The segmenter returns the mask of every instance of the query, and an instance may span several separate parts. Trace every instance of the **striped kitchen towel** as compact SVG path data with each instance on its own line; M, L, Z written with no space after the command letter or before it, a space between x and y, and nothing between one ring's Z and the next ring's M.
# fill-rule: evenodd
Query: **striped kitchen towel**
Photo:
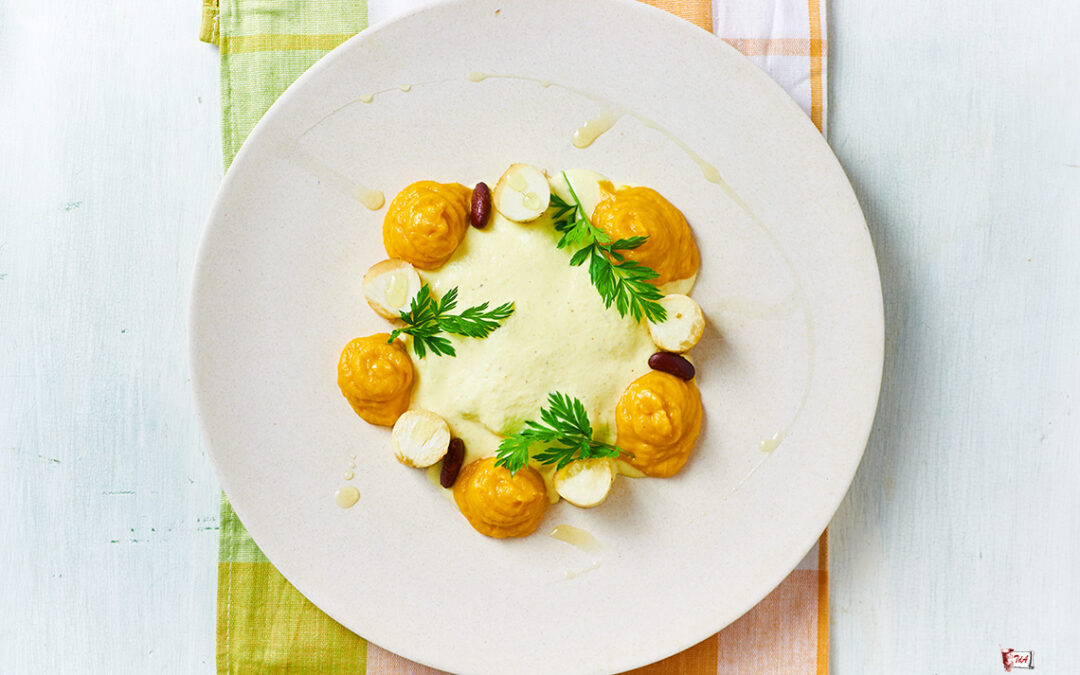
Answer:
M217 608L217 669L219 673L260 673L408 675L429 675L440 672L408 661L367 642L330 619L295 590L261 553L223 496L221 510ZM291 82L328 51L368 26L369 3L364 0L203 0L202 40L219 45L221 57L221 97L223 109L223 152L226 169L258 119ZM777 674L794 675L827 673L829 632L827 532L804 560L765 600L729 627L692 648L633 673L653 675ZM788 91L822 130L825 124L825 0L647 0L718 35L753 60ZM422 0L369 0L372 15L383 20L420 4Z

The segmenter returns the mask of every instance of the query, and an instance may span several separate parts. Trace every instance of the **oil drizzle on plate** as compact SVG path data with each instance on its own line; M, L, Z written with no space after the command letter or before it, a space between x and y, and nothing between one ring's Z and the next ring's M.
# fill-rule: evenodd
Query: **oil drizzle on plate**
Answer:
M807 351L807 371L802 393L799 403L794 413L786 424L769 438L761 441L760 449L769 455L781 444L804 410L809 396L814 376L816 348L816 340L813 325L812 314L809 303L800 285L799 290L799 299L806 333ZM757 466L747 477L757 470Z
M585 530L568 524L561 524L553 528L549 534L550 537L567 543L587 553L595 553L600 551L603 547L595 538L592 534Z
M695 152L683 141L657 122L639 115L633 115L647 127L661 133L684 152L700 169L704 178L709 182L719 185L728 197L741 206L745 204L737 194L724 180L716 167L708 163L699 155Z
M759 446L760 450L765 453L770 453L776 449L779 446L783 439L783 432L777 432L771 437L760 441Z
M410 84L409 83L401 84L383 89L369 92L353 98L332 110L312 124L300 134L299 138L303 138L307 134L335 115L343 110L352 106L357 103L371 104L377 96L391 92L409 93L414 86L428 85L448 82L450 80L438 80L436 81L427 81Z
M550 537L571 545L585 553L596 554L602 551L604 547L592 534L585 530L568 524L561 524L554 527L549 534ZM564 580L568 580L599 568L602 562L600 559L594 559L592 563L586 567L578 570L567 570L564 574Z
M353 486L347 486L338 490L335 494L335 503L343 509L347 509L356 504L360 496L359 490Z
M657 122L637 113L630 111L619 113L612 112L615 108L611 103L603 98L575 88L545 80L524 76L475 72L469 72L466 78L472 82L481 82L488 79L507 79L536 82L545 88L554 86L608 106L610 109L573 133L572 141L574 146L580 148L588 147L597 136L606 131L624 114L638 120L647 127L661 133L683 151L701 169L703 177L708 181L720 186L728 197L734 201L744 210L748 210L746 204L738 195L723 179L718 169L707 162L683 141ZM598 131L590 140L588 137L595 121Z
M348 197L359 201L367 208L374 211L381 209L385 202L385 197L382 192L368 188L358 184L300 146L299 140L293 141L282 140L279 145L280 154L281 158L293 162L306 170L321 183Z
M572 143L576 148L583 149L589 146L601 135L611 129L622 115L621 113L614 110L609 110L591 119L582 126L575 130L572 135Z
M759 441L759 449L764 453L771 453L779 447L804 409L808 398L813 377L816 342L809 302L800 286L796 288L781 302L771 305L736 296L720 297L715 302L720 308L720 312L730 312L750 319L767 321L787 319L797 312L801 312L806 336L808 367L801 397L795 411L787 423L769 437ZM785 262L790 266L792 262L784 255ZM757 470L756 466L747 477Z
M382 208L385 203L385 195L380 191L369 189L362 186L357 186L355 192L355 196L368 210L376 211Z

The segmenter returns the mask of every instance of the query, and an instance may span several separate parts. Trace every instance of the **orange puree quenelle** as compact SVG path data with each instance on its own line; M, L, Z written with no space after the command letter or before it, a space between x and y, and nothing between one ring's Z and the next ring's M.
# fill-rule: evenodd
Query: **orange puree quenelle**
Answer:
M338 385L356 413L370 424L390 426L408 409L414 381L413 365L402 341L398 340L388 344L389 334L379 333L372 336L352 339L342 351L338 366Z
M549 502L542 477L534 468L526 467L512 475L505 467L495 466L496 457L489 457L474 461L462 469L453 487L453 495L459 509L471 525L480 533L495 538L520 537L529 535L537 529Z
M431 181L420 181L411 184L398 193L390 203L383 224L383 243L389 257L402 259L423 270L434 270L446 263L467 233L470 202L472 191L463 185L455 183L444 184Z
M642 236L649 237L639 248L625 252L625 256L655 270L659 276L652 283L659 286L670 282L689 278L696 274L700 266L700 255L691 230L683 214L665 198L653 189L645 187L622 187L615 190L610 182L602 181L601 196L592 213L591 222L614 239Z
M692 380L684 380L666 373L654 370L640 377L627 387L616 405L617 445L634 456L627 461L647 475L655 477L668 477L678 472L688 459L701 428L703 414L699 391Z

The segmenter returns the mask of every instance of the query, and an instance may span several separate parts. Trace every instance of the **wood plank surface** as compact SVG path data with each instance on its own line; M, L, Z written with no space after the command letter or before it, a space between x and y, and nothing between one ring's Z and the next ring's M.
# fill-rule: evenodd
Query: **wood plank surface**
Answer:
M1044 0L1027 2L948 0L889 3L832 0L830 10L830 142L850 175L868 219L881 268L886 310L886 355L884 381L874 433L854 484L831 527L833 672L837 675L872 673L1002 673L1001 649L1034 650L1037 673L1080 673L1080 451L1080 41L1080 3Z
M196 246L221 175L217 51L198 41L200 2L93 2L0 0L0 673L205 673L213 671L218 487L199 438L189 383L186 342L187 297Z

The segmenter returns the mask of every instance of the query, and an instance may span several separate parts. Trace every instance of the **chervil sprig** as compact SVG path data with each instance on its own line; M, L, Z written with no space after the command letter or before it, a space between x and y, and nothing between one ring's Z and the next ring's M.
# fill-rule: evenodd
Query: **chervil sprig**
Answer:
M637 249L648 239L645 235L612 240L608 234L591 223L570 181L563 172L573 203L568 203L553 192L551 199L554 226L562 235L556 246L561 248L583 245L571 258L570 265L578 266L589 260L590 280L603 299L606 307L614 306L621 316L629 314L638 321L643 317L656 324L667 319L665 308L657 302L664 296L650 281L659 277L658 273L650 267L626 258L621 252Z
M560 249L578 245L596 242L607 245L611 240L608 234L602 230L593 226L584 213L584 209L580 207L580 203L571 187L571 193L574 199L574 203L568 203L556 194L552 193L550 201L551 206L554 210L553 221L556 230L563 234L557 244Z
M456 287L449 290L440 301L434 299L429 285L425 283L411 302L409 312L400 312L400 319L408 325L392 331L389 342L393 342L401 334L413 335L413 350L420 359L424 358L428 350L437 355L457 356L450 341L439 333L447 333L483 339L500 326L500 322L510 316L514 310L514 302L508 302L488 311L488 302L468 308L456 315L448 313L457 306L458 291Z
M594 440L593 431L584 406L580 400L559 392L549 393L547 408L541 408L540 421L527 420L522 430L504 439L498 447L496 465L504 466L514 474L528 464L530 457L530 447L538 442L550 445L532 457L542 464L556 464L556 468L561 469L575 459L586 459L600 457L616 457L625 453L616 446Z

